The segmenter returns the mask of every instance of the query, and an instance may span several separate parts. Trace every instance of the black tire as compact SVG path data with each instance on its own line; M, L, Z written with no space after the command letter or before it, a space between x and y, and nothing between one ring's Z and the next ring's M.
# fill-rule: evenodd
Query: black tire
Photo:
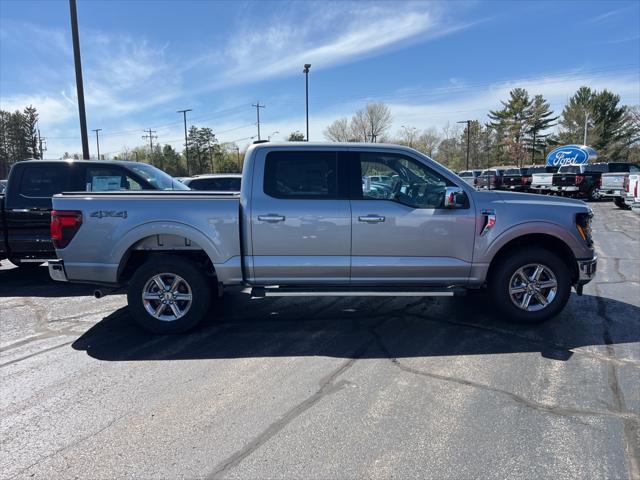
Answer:
M631 206L627 205L623 199L619 197L615 197L614 200L615 205L619 208L622 209L627 210L631 209Z
M563 309L569 298L571 290L571 275L567 266L561 258L547 250L538 248L532 248L510 254L504 258L492 269L492 273L488 283L488 289L493 303L507 320L517 323L539 323L554 317ZM546 306L536 311L528 311L516 306L510 295L510 284L516 276L516 272L523 267L532 264L540 264L555 276L556 286L555 295ZM532 308L538 304L542 305L534 295ZM541 293L545 298L550 289L542 289ZM526 292L516 295L518 302L522 299ZM524 288L522 285L515 288Z
M193 262L187 258L167 255L155 255L136 270L129 284L127 295L129 309L136 322L145 329L157 334L176 334L183 333L193 328L206 317L210 307L211 291L211 284L201 269ZM145 291L154 295L169 293L156 287L157 292L149 292L149 288L153 288L152 279L162 274L167 276L161 276L161 281L179 277L183 281L180 286L183 295L191 295L191 302L187 308L187 301L175 300L166 300L174 303L178 310L184 309L185 313L178 318L161 320L148 312L142 297ZM150 308L157 307L161 309L159 316L164 317L175 316L172 305L161 306L164 300L155 299L147 301Z
M9 262L13 264L14 266L27 270L36 268L42 266L44 262L24 262L20 259L12 258L8 258Z
M598 189L594 186L589 189L589 190L587 194L587 197L589 201L598 201L602 198L600 193Z

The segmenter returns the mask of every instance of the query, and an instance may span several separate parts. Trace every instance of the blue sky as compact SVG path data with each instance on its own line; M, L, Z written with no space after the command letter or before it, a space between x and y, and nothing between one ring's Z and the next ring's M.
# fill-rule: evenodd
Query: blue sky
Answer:
M615 91L627 105L640 104L640 2L593 1L403 2L311 2L303 1L251 2L78 0L78 10L89 129L101 128L101 152L115 153L144 143L141 137L145 128L157 129L158 141L182 149L182 120L175 110L192 107L189 124L211 127L221 141L235 141L242 147L256 134L254 102L268 105L261 113L263 138L276 130L275 139L285 137L293 130L304 130L304 63L310 63L310 140L322 140L322 130L334 119L349 115L372 99L389 104L394 118L393 134L404 126L442 128L468 118L484 120L489 109L497 109L512 87L522 87L545 96L557 111L580 85ZM40 109L42 135L47 137L49 158L80 151L68 1L0 0L0 107L5 110L21 109L30 103ZM91 137L90 148L94 155L95 143Z

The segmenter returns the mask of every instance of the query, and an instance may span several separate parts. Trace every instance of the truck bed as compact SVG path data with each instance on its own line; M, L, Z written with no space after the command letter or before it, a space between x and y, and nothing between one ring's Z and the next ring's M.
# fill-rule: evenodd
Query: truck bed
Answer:
M225 272L227 267L232 270L231 275L240 277L240 200L239 195L196 191L145 191L127 192L69 192L53 196L53 210L72 210L82 212L82 225L65 250L65 268L70 278L82 278L86 281L109 284L118 282L119 265L110 263L115 258L126 258L134 250L204 250L219 268L219 272Z

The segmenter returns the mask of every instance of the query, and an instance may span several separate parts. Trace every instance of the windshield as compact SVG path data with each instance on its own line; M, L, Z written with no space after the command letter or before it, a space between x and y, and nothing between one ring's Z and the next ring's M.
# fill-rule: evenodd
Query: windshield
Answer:
M150 165L143 163L130 166L131 169L140 175L154 187L160 190L190 190L190 188L161 170Z

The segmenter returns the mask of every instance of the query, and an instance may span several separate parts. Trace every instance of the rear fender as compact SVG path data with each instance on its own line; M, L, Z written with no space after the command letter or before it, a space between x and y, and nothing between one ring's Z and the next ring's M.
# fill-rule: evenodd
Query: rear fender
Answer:
M210 237L199 230L191 226L177 222L151 222L136 227L125 234L113 247L110 254L110 258L119 259L120 263L118 271L121 271L130 253L138 243L150 237L165 235L169 235L173 237L183 237L190 243L193 250L203 250L209 258L213 264L222 263L228 259L223 257L222 254ZM142 250L163 250L163 247L155 248L147 248L143 247Z

